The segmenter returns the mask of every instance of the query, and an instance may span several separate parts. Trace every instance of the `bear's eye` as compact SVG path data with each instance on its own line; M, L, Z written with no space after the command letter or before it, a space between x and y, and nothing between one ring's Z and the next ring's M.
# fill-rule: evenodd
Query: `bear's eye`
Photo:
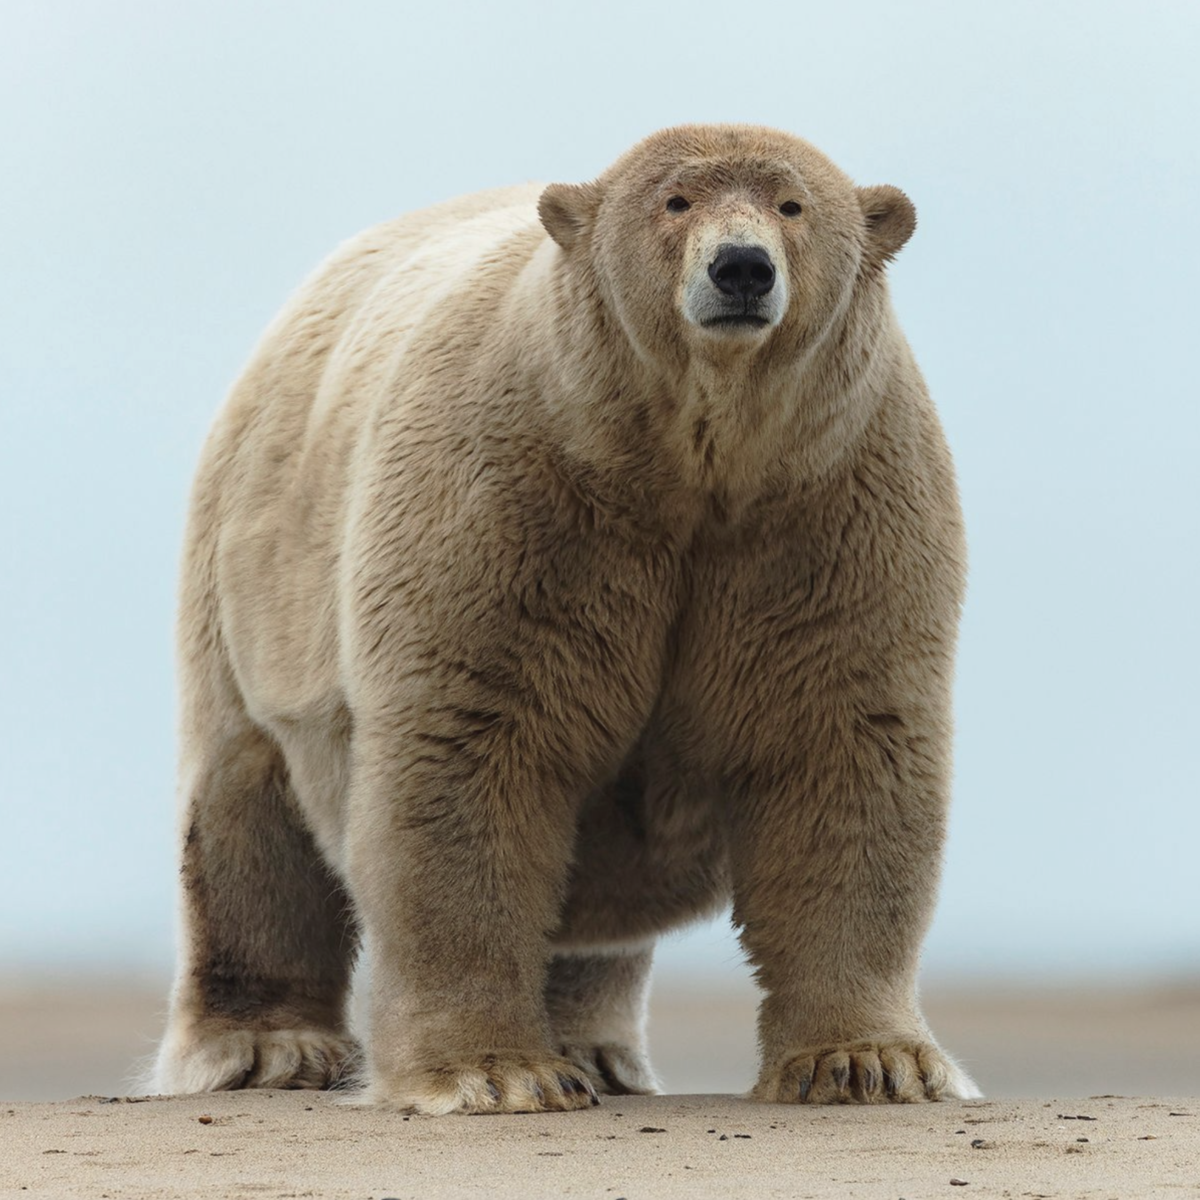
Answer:
M791 217L799 215L802 210L802 206L797 202L793 200L788 200L779 205L779 210L783 215Z
M666 206L667 210L673 213L681 213L690 209L690 204L687 199L679 195L675 195L668 199Z

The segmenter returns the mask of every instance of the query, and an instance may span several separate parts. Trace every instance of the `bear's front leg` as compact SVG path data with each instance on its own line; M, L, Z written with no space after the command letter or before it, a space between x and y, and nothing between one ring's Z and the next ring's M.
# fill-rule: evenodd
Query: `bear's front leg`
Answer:
M361 624L355 635L354 744L348 803L346 872L373 967L367 1090L369 1099L427 1113L543 1111L582 1108L598 1102L589 1070L564 1055L546 1008L553 938L561 925L581 806L589 792L616 773L648 720L662 666L668 605L661 601L659 549L595 546L578 536L554 542L557 557L541 558L532 532L522 531L467 547L451 559L465 565L452 588L433 564L405 561L406 576L388 575L362 593ZM489 558L517 552L516 562Z
M544 448L525 435L477 439L441 431L449 417L438 407L423 412L432 433L410 446L409 409L381 425L379 437L392 440L372 468L348 546L356 569L346 589L343 657L353 736L345 841L346 875L373 968L366 1093L370 1100L432 1114L572 1110L597 1103L589 1072L561 1053L546 1008L553 935L560 929L581 806L591 791L616 775L648 721L661 678L679 573L672 538L612 531L545 462Z
M818 671L808 675L810 688L828 687L820 702L797 712L798 721L776 723L792 733L787 745L775 742L773 765L750 768L732 808L735 917L766 994L760 1010L761 1073L752 1094L758 1100L810 1103L913 1101L978 1095L972 1082L935 1042L918 1008L916 979L921 942L933 911L945 827L948 721L943 713L911 697L887 707L863 703L864 696L837 695L830 684L839 676Z
M712 596L683 642L697 665L678 691L708 771L724 781L736 918L765 995L760 1012L761 1071L752 1095L759 1100L815 1103L909 1101L978 1094L970 1080L936 1044L919 1010L916 987L920 947L934 909L949 798L953 656L962 574L961 532L948 471L910 449L896 462L904 442L891 432L807 508L780 520L769 534L712 555L703 594Z
M916 713L870 713L832 707L804 740L805 753L790 764L789 778L744 794L736 808L734 837L735 917L766 994L760 1009L761 1072L751 1095L761 1101L812 1103L904 1102L979 1095L971 1079L937 1046L918 1008L916 978L920 944L933 909L944 827L943 771L937 766L939 735Z
M364 733L354 792L348 877L365 927L372 967L367 1099L426 1114L553 1111L580 1108L599 1103L589 1074L554 1046L544 1000L550 933L557 921L571 852L575 807L560 781L527 766L537 748L519 743L477 711L473 718L464 711L425 711L412 727L375 738Z

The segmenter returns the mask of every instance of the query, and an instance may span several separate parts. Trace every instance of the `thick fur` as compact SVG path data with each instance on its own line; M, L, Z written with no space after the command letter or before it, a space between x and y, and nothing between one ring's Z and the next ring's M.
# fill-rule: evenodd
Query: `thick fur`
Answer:
M858 189L810 144L768 129L722 126L669 129L636 146L593 184L483 192L368 231L329 259L275 321L217 421L198 472L186 545L181 612L184 950L155 1083L162 1091L332 1084L355 1058L345 1023L346 981L361 936L373 959L367 1098L429 1113L569 1109L656 1085L644 1048L644 1005L653 937L730 901L762 987L760 1100L910 1100L975 1094L972 1083L933 1043L915 994L918 950L934 904L948 797L952 658L965 567L952 466L936 416L888 298L883 268L913 232L913 207L896 188ZM762 301L728 297L709 269L728 245L769 254L776 284Z

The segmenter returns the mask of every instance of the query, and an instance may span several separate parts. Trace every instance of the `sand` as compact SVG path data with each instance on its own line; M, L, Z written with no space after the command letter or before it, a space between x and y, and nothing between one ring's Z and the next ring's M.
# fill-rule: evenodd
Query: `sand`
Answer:
M1200 1106L1184 1101L1097 1098L1049 1101L944 1102L936 1105L824 1108L753 1105L737 1098L713 1095L607 1099L599 1109L567 1114L490 1117L422 1118L346 1106L321 1093L254 1092L128 1102L95 1097L49 1104L19 1104L0 1107L0 1197L264 1197L406 1198L574 1196L634 1200L656 1197L1200 1197Z

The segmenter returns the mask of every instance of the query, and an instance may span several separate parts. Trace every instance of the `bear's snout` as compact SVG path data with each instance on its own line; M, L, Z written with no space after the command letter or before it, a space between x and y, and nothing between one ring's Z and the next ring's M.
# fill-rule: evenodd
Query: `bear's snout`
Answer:
M725 244L718 248L716 255L708 267L708 275L719 290L724 294L746 300L756 299L770 292L775 283L775 270L769 254L761 246Z
M783 319L787 308L789 290L786 270L777 269L776 263L784 265L779 249L755 230L727 228L702 232L693 244L685 272L681 299L682 315L692 326L704 331L704 336L746 338L774 327Z

